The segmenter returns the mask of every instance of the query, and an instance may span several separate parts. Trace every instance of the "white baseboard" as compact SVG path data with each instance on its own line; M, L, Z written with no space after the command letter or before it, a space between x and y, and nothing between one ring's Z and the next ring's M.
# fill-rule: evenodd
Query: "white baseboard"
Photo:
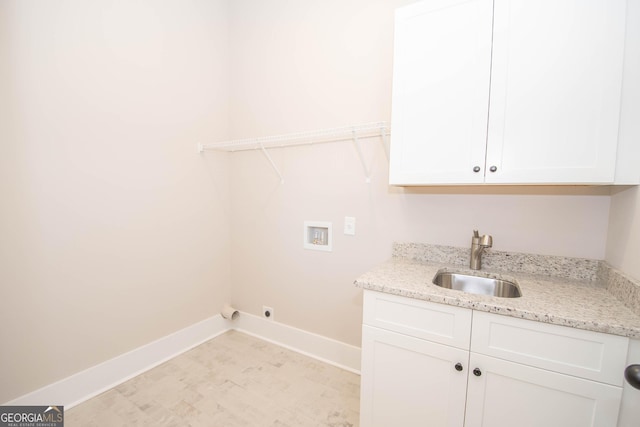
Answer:
M360 374L360 359L361 349L351 345L316 334L257 316L246 313L242 313L234 323L234 329L273 343L349 371Z
M44 387L6 403L3 405L62 405L68 409L118 385L196 346L205 342L230 329L230 322L224 319L219 314L159 339Z
M219 314L133 350L3 404L4 405L63 405L67 410L81 403L175 357L231 329L237 330L355 373L360 374L360 348L353 346L319 335L246 313L241 313L235 321L224 320Z

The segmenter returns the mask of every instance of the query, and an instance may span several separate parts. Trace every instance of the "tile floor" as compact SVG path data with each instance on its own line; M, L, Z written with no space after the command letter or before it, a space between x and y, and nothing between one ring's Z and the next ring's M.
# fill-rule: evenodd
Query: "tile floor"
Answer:
M342 427L359 425L359 392L360 376L236 331L230 331L65 412L65 427L164 426L201 426L205 427L266 426L323 426Z

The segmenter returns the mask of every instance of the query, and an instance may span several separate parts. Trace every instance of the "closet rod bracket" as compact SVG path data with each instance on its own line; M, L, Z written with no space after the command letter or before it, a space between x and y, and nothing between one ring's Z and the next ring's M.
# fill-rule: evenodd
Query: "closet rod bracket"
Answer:
M279 177L280 179L280 183L284 185L284 179L278 168L269 153L266 149L262 143L259 143L259 146L262 152L268 160L274 170Z

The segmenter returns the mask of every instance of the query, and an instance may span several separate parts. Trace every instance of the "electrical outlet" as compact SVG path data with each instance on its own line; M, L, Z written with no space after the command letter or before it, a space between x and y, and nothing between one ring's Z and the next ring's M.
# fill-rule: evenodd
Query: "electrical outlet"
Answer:
M269 320L273 320L274 312L273 308L267 306L263 306L262 311L263 317Z

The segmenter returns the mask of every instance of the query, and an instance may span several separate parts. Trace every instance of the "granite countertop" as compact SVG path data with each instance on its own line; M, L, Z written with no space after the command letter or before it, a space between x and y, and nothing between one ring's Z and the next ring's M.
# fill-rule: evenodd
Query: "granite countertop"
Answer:
M627 306L611 292L604 279L594 271L591 279L571 277L572 273L559 277L548 274L554 272L543 268L545 275L533 274L527 271L505 271L496 263L479 271L473 271L450 257L431 256L437 260L423 260L424 256L406 256L405 247L395 246L393 258L359 277L355 282L356 286L366 289L493 313L559 325L640 339L640 315ZM431 282L440 269L517 281L523 295L518 298L504 298L474 294L438 287ZM539 262L546 266L559 265L565 273L573 264L571 259L555 257L523 263L530 266ZM575 273L579 276L585 274L584 260L575 259L579 268ZM510 254L509 260L516 259L518 254ZM498 253L496 258L505 254Z

